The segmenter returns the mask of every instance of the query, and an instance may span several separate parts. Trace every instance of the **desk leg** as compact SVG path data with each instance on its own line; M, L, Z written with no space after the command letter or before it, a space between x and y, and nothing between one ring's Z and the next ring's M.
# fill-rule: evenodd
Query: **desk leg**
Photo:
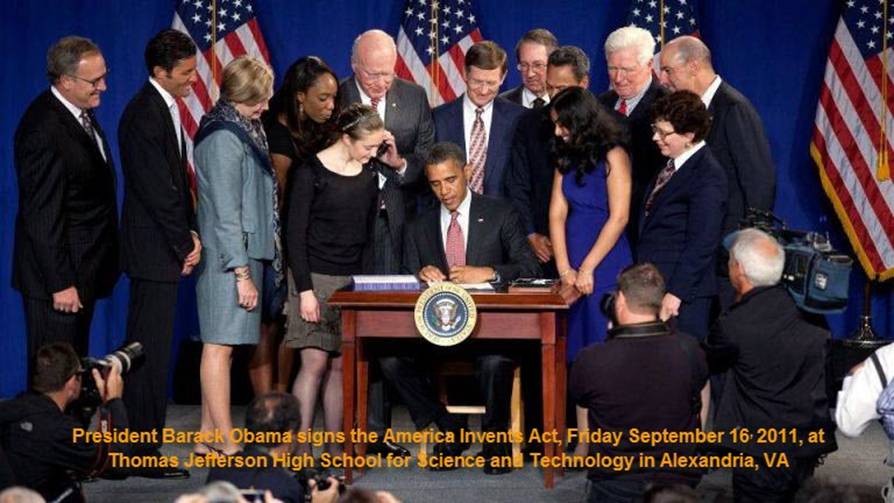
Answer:
M556 431L557 427L556 420L557 416L556 405L556 355L554 314L550 313L541 313L540 318L542 365L542 384L543 428L544 433ZM544 487L551 490L554 486L554 468L543 467ZM556 455L556 443L543 443L544 457L551 458Z
M564 452L565 448L564 442L566 438L566 422L567 376L567 350L566 346L567 342L566 336L565 319L564 314L557 315L553 313L553 326L557 327L555 360L556 382L556 403L555 407L556 415L556 428L559 434L560 442L558 445L559 453ZM564 477L564 468L558 468L557 473L559 477Z
M362 337L356 339L356 352L357 358L356 362L357 370L357 422L355 426L357 431L367 432L368 423L368 393L369 365L367 353L365 347L366 345ZM366 455L367 445L364 441L357 444L357 455ZM365 471L358 467L358 473L361 474ZM362 435L358 438L364 438Z
M355 386L355 380L357 373L355 348L356 334L356 312L350 309L342 308L342 339L343 385L343 430L345 437L344 451L347 457L353 457L353 446L350 433L354 427L355 409L355 394L357 390ZM352 470L348 466L344 473L347 484L352 482Z

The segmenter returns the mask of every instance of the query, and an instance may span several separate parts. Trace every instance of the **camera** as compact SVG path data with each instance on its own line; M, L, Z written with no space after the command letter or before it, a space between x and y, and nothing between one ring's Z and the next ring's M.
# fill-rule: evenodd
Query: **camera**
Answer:
M313 480L318 491L324 491L329 489L332 483L330 480L331 472L327 469L310 467L306 467L294 472L294 477L301 485L304 491L305 497L307 501L311 501L311 488L309 482ZM343 477L336 477L337 489L339 495L345 494L346 489L346 484Z
M740 228L757 228L773 236L785 250L785 263L781 280L788 290L799 307L808 312L819 314L829 314L843 311L847 307L849 278L853 263L852 258L833 249L827 237L816 232L787 229L783 221L770 212L749 208L744 219L740 222Z
M616 296L617 296L616 292L610 292L603 295L599 303L599 307L601 312L607 319L611 321L613 327L617 327L619 324L616 318L615 306Z
M81 358L81 365L83 372L82 385L79 398L71 406L71 413L86 427L89 423L96 409L103 401L92 377L92 370L97 369L105 378L113 366L117 364L121 370L121 375L127 374L133 366L135 361L142 357L144 353L142 344L138 342L132 342L100 358L90 357Z
M239 492L243 499L249 503L263 503L265 499L265 491L256 489L240 489Z

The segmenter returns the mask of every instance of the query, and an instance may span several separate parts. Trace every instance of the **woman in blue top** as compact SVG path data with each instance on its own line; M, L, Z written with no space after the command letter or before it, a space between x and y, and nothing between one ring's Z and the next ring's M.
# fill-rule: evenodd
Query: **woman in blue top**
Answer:
M603 294L615 290L617 278L622 269L632 262L631 253L624 232L628 220L632 184L630 160L622 145L624 141L623 130L607 109L603 108L589 90L574 87L561 91L550 102L550 115L555 126L557 162L549 213L551 238L558 272L563 285L576 287L582 295L570 308L568 316L567 345L569 362L584 346L605 340L608 321L602 313L599 304ZM586 429L586 410L578 408L578 429ZM585 444L580 443L575 454L586 455Z

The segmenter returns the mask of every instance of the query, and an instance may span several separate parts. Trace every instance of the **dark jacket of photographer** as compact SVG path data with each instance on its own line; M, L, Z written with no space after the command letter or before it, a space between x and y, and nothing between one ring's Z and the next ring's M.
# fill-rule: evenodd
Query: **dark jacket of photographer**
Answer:
M274 466L273 459L263 447L253 444L248 444L244 450L233 455L237 457L250 458L267 458L267 467L247 468L226 468L214 467L210 469L206 483L221 480L230 482L240 489L270 490L274 498L280 500L284 503L303 503L305 499L303 486L295 479L293 472L278 466Z
M569 381L569 391L574 403L587 409L590 429L623 433L619 445L598 441L590 443L590 455L638 457L639 452L654 458L658 467L665 453L695 454L696 445L680 443L660 443L653 448L649 444L633 443L629 432L634 428L644 431L694 431L699 425L699 394L708 377L707 363L696 339L688 335L672 333L662 321L618 326L609 332L609 338L602 344L591 345L581 351L573 364ZM595 468L590 470L588 477L593 480L617 478L644 479L674 483L696 484L702 474L700 470L640 467L636 461L629 471Z
M0 403L0 439L16 478L16 484L36 490L48 501L55 499L70 488L75 487L74 491L62 501L84 501L79 489L73 484L73 480L82 479L99 469L102 462L99 444L72 440L72 431L83 426L75 418L62 412L54 401L45 395L37 393L26 393L14 399ZM99 409L101 416L110 419L110 428L127 428L127 415L122 399L112 399ZM110 444L109 451L126 453L126 445Z
M828 331L809 322L783 286L755 287L749 291L717 321L705 343L712 372L729 371L718 406L715 424L717 431L728 431L737 427L746 427L754 438L748 443L731 444L731 435L725 435L723 444L730 449L757 455L763 452L786 452L797 457L814 457L837 449L826 394L826 346L829 339ZM825 442L808 442L808 432L825 429ZM797 439L787 438L792 428L796 430Z

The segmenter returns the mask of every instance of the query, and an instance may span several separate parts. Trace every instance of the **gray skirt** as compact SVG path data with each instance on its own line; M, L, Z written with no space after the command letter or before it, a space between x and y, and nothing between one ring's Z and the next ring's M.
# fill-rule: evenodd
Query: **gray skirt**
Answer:
M330 353L341 354L341 326L340 309L330 306L327 302L328 298L337 290L351 283L351 276L334 276L315 273L311 273L312 282L314 286L313 291L320 305L320 323L310 323L303 320L300 315L300 299L291 275L289 273L289 300L287 312L287 328L284 340L286 346L292 348L316 348Z
M219 267L207 267L208 259L213 261L214 253L207 248L202 251L205 256L200 264L196 287L197 307L201 339L203 343L227 345L258 344L260 336L261 313L262 309L260 300L263 294L263 262L250 258L248 264L253 282L258 291L259 299L258 306L250 312L239 306L235 277L233 271L226 271Z

